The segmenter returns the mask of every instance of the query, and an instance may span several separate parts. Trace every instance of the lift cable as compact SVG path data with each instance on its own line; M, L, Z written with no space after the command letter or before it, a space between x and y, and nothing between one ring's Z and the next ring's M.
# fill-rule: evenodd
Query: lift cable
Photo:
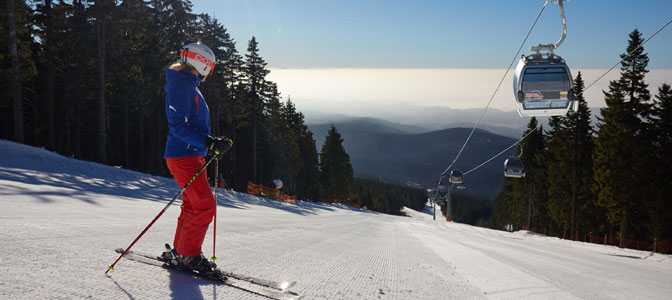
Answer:
M633 53L638 50L651 39L664 29L670 24L672 23L672 19L670 19L670 20L642 43L636 48L634 49L625 56L595 80L584 89L584 91L587 90L591 87L608 73L614 69L617 65L621 63Z
M538 21L542 13L550 0L546 0L544 4L535 19L534 22L528 32L511 62L492 95L485 108L481 114L478 120L473 127L467 138L456 156L449 166L449 167L444 170L441 175L445 175L452 167L458 159L467 145L475 130L478 126L483 118L495 96L500 88L502 84L516 60L517 60L520 53L531 33Z
M541 127L536 127L525 135L520 139L502 151L498 153L489 159L475 167L462 174L466 175L474 171L493 160L501 155L510 149L519 144L527 137L540 128Z

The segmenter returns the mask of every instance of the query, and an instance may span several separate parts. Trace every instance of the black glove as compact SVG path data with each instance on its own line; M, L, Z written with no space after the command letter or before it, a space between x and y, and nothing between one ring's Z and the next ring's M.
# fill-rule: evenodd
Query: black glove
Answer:
M207 136L205 144L208 150L208 155L217 155L220 159L232 146L233 142L230 138L223 136L221 137Z

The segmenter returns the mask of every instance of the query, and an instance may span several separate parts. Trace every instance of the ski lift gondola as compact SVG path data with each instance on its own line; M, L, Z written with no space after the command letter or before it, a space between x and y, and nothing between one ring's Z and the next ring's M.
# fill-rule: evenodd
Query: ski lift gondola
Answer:
M514 178L521 178L525 176L524 167L522 163L518 157L514 156L510 156L509 158L505 160L504 165L504 175L505 177Z
M513 85L514 95L519 114L523 117L540 116L559 116L566 115L568 111L573 110L576 100L572 93L573 83L570 70L563 58L553 53L566 38L566 23L564 13L563 0L554 0L559 3L563 25L563 36L554 44L538 45L530 48L536 52L527 56L523 55L519 62L514 75Z
M448 193L448 189L445 183L449 181L446 177L447 176L441 176L437 191L437 192L439 196L443 196Z
M463 176L462 172L458 169L455 169L451 171L449 181L450 179L450 182L455 184L459 184L463 183Z
M572 94L572 89L573 85L571 73L565 61L561 57L551 52L544 54L538 53L527 56L523 56L519 62L514 77L514 91L519 114L524 117L539 116L558 116L565 115L569 110L573 108L574 98Z

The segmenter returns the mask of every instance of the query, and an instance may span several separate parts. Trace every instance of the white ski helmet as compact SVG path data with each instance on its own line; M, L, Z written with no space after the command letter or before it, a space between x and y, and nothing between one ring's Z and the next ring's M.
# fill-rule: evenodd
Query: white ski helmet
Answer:
M207 46L198 42L194 43L187 44L180 52L181 61L190 65L194 67L200 75L207 77L209 75L213 72L215 64L215 56L212 50Z

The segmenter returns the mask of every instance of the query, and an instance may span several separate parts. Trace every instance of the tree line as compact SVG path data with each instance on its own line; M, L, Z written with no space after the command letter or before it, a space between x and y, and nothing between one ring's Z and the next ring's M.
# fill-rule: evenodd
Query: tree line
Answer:
M487 227L491 225L492 213L492 202L481 197L476 197L461 193L452 193L450 196L450 217L456 222L483 227ZM441 207L441 212L443 216L448 216L447 210L446 199L439 199Z
M407 207L418 211L422 211L428 199L427 193L425 190L386 183L372 181L364 179L356 178L353 185L351 195L351 201L356 204L377 211L389 214L402 214L401 209Z
M320 156L320 189L323 196L323 200L328 202L337 201L348 204L352 204L388 214L401 214L401 209L405 206L420 211L424 208L427 198L426 190L373 181L353 177L353 171L349 156L343 146L343 140L340 134L332 123L324 142Z
M0 29L0 48L0 117L0 138L45 148L68 156L170 177L163 156L168 127L165 113L164 68L178 60L180 48L189 42L200 41L212 49L217 59L213 74L199 87L210 108L212 135L229 135L234 141L234 146L219 163L226 183L235 190L246 191L248 181L269 186L276 177L283 180L285 193L313 200L348 199L353 185L352 167L335 128L331 131L322 152L318 154L313 136L304 121L304 116L289 99L283 102L276 83L266 78L270 71L260 52L260 44L254 36L247 43L244 53L238 51L236 42L217 19L207 14L193 13L190 0L123 0L22 1L8 0L2 13L7 21ZM391 211L380 204L381 210Z
M661 85L653 98L645 81L649 59L644 51L642 35L637 29L629 34L627 52L621 55L620 78L610 82L608 90L603 91L607 107L601 108L597 124L591 124L591 112L584 100L584 82L580 71L574 81L574 93L580 101L578 109L562 117L550 117L548 130L544 130L535 118L531 119L524 135L531 133L517 148L526 171L526 177L519 179L505 178L502 190L494 202L492 226L503 229L508 223L518 230L523 227L548 229L552 234L576 239L583 234L606 235L628 239L650 240L672 238L672 202L669 197L672 187L672 90L668 84Z

